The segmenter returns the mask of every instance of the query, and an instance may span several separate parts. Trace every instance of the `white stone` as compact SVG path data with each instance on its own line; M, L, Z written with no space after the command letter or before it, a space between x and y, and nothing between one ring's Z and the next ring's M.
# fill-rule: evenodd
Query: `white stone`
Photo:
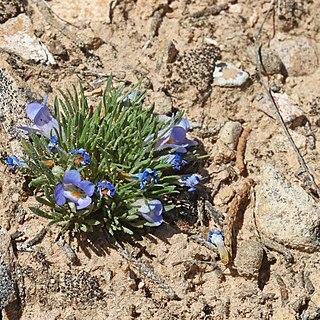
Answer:
M286 180L277 169L270 165L265 165L261 168L260 181L256 189L256 205L255 210L256 220L258 228L263 235L271 239L288 246L294 248L307 251L313 251L319 248L320 242L318 232L320 225L320 207L313 197L306 192L301 186L296 183L291 183Z
M215 69L213 75L213 81L214 85L220 86L223 87L239 87L243 85L248 79L249 77L248 73L238 68L234 65L233 64L220 61L218 61L215 65Z
M26 61L38 62L49 65L55 65L56 63L54 58L43 43L34 35L30 19L25 14L21 14L16 17L9 20L5 23L0 26L0 51L4 51L10 53L16 54Z

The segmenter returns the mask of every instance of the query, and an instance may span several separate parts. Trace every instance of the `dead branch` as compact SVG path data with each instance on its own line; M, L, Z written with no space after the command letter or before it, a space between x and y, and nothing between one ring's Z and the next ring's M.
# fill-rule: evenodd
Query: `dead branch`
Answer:
M247 140L251 130L250 128L244 128L244 129L239 139L236 152L236 166L239 170L241 175L245 173L246 171L246 167L244 162L244 158Z

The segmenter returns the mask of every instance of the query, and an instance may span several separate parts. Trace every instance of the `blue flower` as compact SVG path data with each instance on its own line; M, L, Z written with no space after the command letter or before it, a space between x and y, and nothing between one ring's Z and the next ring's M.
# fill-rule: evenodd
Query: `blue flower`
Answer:
M143 173L139 173L132 176L135 180L136 179L140 181L140 189L143 190L147 188L151 183L158 183L158 173L153 170L149 168L147 168Z
M104 198L108 196L108 197L112 198L115 194L116 193L116 189L115 189L114 185L107 181L101 181L97 183L97 190L100 196L100 198Z
M19 160L18 157L14 156L9 156L7 159L6 168L9 172L16 173L17 166L18 167L26 168L29 166L24 162Z
M229 260L229 254L227 249L224 243L224 235L221 231L217 230L215 230L209 232L207 241L210 243L212 243L217 247L221 260L224 264L228 264Z
M180 185L183 186L189 187L188 191L190 191L191 192L196 190L196 185L197 185L201 182L201 178L198 175L194 174L188 174L186 175L182 175L180 179L178 180Z
M58 140L56 136L52 136L51 139L47 145L47 146L50 151L54 151L55 149L59 148Z
M166 163L171 164L172 164L172 168L176 170L181 170L181 166L182 167L188 164L188 162L187 160L183 158L183 154L178 152L175 152L177 153L167 155L160 157L166 159Z
M91 196L93 195L95 187L93 183L89 181L85 180L81 180L81 174L76 170L71 170L66 172L63 179L63 183L58 184L55 189L54 193L54 197L57 205L62 206L66 203L67 199L71 200L76 205L76 209L79 210L83 209L89 206L92 201Z
M158 151L163 150L168 148L172 149L176 149L177 152L182 153L186 153L188 147L196 146L198 144L196 141L187 139L186 134L190 127L188 120L184 118L180 119L177 124L174 124L174 119L172 116L171 120L163 120L169 122L168 127L158 132L158 137L160 137L155 146L155 150ZM146 142L148 142L155 139L153 135L146 139Z
M78 165L85 165L90 164L90 157L89 155L84 149L80 148L80 149L76 148L71 151L70 154L77 154L77 156L74 161L75 164Z
M17 128L24 130L28 132L33 131L42 133L45 137L50 138L53 134L59 127L56 119L51 116L50 111L46 105L48 97L46 94L43 104L37 103L32 103L27 106L26 111L29 118L33 121L35 126L29 127L21 126Z
M159 226L163 221L162 212L163 210L163 206L160 200L152 200L138 199L133 205L133 207L136 207L138 212L139 212L144 219L151 223L155 226Z

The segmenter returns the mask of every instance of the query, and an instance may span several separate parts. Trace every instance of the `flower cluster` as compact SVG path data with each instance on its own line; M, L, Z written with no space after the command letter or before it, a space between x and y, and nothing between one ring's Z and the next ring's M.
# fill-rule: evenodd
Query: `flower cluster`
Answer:
M26 158L25 162L21 162L14 156L8 159L7 168L14 173L19 165L28 169L33 178L30 185L43 195L37 197L38 202L50 206L52 210L50 214L34 207L34 212L62 225L64 231L69 229L92 231L93 226L98 225L106 228L111 234L117 231L132 233L132 228L147 226L159 226L163 221L162 213L169 209L164 203L166 198L184 188L191 192L195 191L201 180L200 176L188 172L189 163L197 159L196 155L188 151L198 143L187 138L187 133L190 128L188 121L179 115L170 118L153 114L152 109L141 108L145 95L139 91L122 96L122 90L112 89L112 82L108 82L102 101L96 109L90 109L83 92L63 96L64 100L56 99L54 107L55 115L52 116L47 105L47 95L42 103L30 103L26 110L28 117L34 122L34 126L20 126L32 138L23 142Z

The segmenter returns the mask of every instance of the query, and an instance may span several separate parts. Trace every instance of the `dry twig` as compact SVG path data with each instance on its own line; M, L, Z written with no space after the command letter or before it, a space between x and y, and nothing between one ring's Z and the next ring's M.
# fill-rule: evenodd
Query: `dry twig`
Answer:
M246 167L244 163L244 157L246 146L247 140L251 130L250 128L244 128L244 129L239 139L236 152L236 166L239 170L241 175L245 173L246 171Z
M288 302L289 297L287 288L282 278L279 274L275 273L275 278L279 286L280 290L281 301L283 306Z

